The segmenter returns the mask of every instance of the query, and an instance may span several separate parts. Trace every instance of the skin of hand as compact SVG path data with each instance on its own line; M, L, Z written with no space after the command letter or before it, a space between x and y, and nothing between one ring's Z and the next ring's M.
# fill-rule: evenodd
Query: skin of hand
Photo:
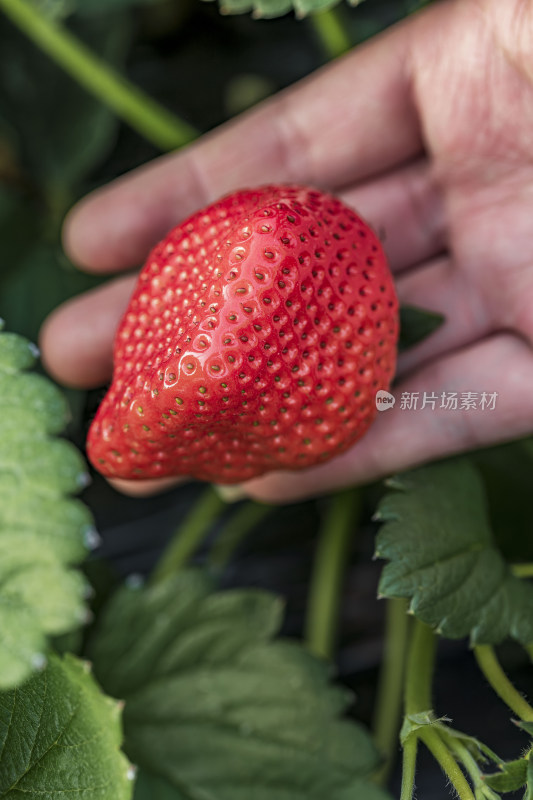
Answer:
M527 0L445 0L432 5L248 113L214 131L181 152L164 156L84 198L67 216L64 233L65 250L75 262L91 273L123 273L142 262L150 248L178 221L229 190L274 181L307 183L335 191L386 235L385 243L401 302L443 312L447 322L431 337L400 357L394 394L458 392L499 393L494 410L400 409L400 403L378 417L368 434L347 453L322 466L297 473L274 473L242 485L244 494L268 502L286 502L372 479L443 456L529 434L533 424L533 4ZM112 371L112 338L135 281L130 274L60 306L43 325L40 346L48 370L67 385L90 387L108 381ZM116 482L118 487L138 494L154 490L154 483Z

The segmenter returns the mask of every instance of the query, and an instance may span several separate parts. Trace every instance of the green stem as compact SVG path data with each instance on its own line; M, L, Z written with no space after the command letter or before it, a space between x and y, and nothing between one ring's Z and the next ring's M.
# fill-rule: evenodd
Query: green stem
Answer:
M503 670L497 658L494 648L489 645L479 645L474 648L474 653L478 664L485 677L494 691L522 721L533 722L533 709L525 699L513 685Z
M478 764L465 745L459 740L452 736L446 736L442 728L440 733L448 747L455 754L465 767L470 777L474 787L475 797L482 796L488 799L495 800L499 800L499 796L488 787L484 779Z
M306 637L310 650L319 656L332 659L337 636L339 608L343 574L360 504L360 494L358 490L351 489L332 495L331 504L320 533L316 551L310 585L306 625Z
M332 9L315 13L310 16L310 20L325 52L329 59L332 60L342 55L351 49L352 44L348 36L336 10Z
M402 693L404 681L410 619L407 613L408 607L405 599L395 598L387 601L384 658L380 673L374 721L374 739L376 746L385 759L383 765L375 777L376 782L382 785L386 783L393 765L398 746L398 738L402 709Z
M525 645L525 649L529 656L531 661L533 662L533 643L531 644Z
M116 72L64 26L49 19L30 0L0 0L0 8L15 25L45 53L69 74L74 79L147 139L164 151L180 147L197 137L197 132L189 125L164 108L141 90Z
M272 506L255 502L248 502L235 513L224 526L213 545L208 556L208 566L215 571L221 571L226 567L235 551L245 537L256 526L273 510Z
M437 638L430 627L417 619L412 636L407 662L405 689L405 714L412 715L430 710L432 706L432 681L435 663ZM459 765L437 729L430 725L421 727L404 742L404 749L412 738L417 738L425 744L438 762L452 784L461 800L475 800L473 793ZM406 787L412 779L408 776ZM412 769L411 760L407 766ZM410 797L406 793L405 800Z
M512 565L512 571L514 575L520 578L533 578L533 563L521 563Z
M428 726L420 729L418 735L420 739L430 751L441 767L456 791L460 800L475 800L474 794L465 776L453 755L438 731L434 728Z
M416 620L409 650L407 662L405 689L405 714L410 715L430 710L432 706L432 681L435 663L437 639L431 628L420 621Z
M185 566L190 557L205 538L213 524L227 506L211 486L201 496L189 514L176 532L171 542L151 576L151 582L155 584L164 580L177 572Z
M407 739L403 747L403 763L402 776L401 795L400 800L412 800L414 791L416 768L416 763L418 748L418 737L415 734Z

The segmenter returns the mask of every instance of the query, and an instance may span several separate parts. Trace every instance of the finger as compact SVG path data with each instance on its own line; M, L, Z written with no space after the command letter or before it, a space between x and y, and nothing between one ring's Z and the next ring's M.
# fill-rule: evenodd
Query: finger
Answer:
M451 258L442 257L402 275L395 281L400 303L415 306L442 314L446 320L435 332L421 343L398 356L397 375L401 376L442 355L471 344L483 338L490 333L494 326L491 314L482 294L470 282L469 275L455 264Z
M412 35L423 14L398 25L307 79L269 100L237 120L230 122L180 153L163 157L102 189L83 201L69 216L65 229L65 246L72 259L91 270L98 272L128 268L143 260L149 248L182 218L226 192L249 185L271 182L300 182L335 188L359 181L398 165L421 151L422 145L418 116L411 94L410 56Z
M396 271L429 259L445 249L447 229L445 213L442 195L427 160L419 159L385 175L339 192L342 199L364 217L381 236L391 268Z
M351 189L344 193L345 199L359 210L374 226L376 230L384 230L386 237L385 245L392 268L398 269L429 257L442 250L445 238L445 222L442 200L433 180L430 169L425 161L418 161L377 180ZM72 310L67 304L57 311L45 328L43 347L50 370L67 383L88 386L99 385L109 379L111 366L112 339L124 307L124 297L132 292L129 279L124 284L120 282L87 297L87 307L80 297ZM87 336L87 324L91 326L96 314L106 317L94 326L95 334L92 338ZM424 306L431 306L432 298L427 302L424 294ZM87 374L82 374L85 362L88 369ZM112 308L115 298L118 306ZM75 322L69 332L68 325Z
M531 403L524 400L533 396L533 351L525 342L509 334L500 334L453 355L438 361L403 383L394 393L398 401L393 410L381 413L367 435L349 451L323 466L296 473L277 473L245 483L242 488L249 497L268 503L286 503L375 479L453 454L530 434L533 430L533 413ZM439 407L442 392L448 393L483 392L498 393L495 410L448 410ZM420 393L419 408L415 410L401 410L400 399L403 392ZM420 408L424 392L437 395L438 399L434 411L429 404L424 409Z
M378 231L382 229L386 236L385 244L392 267L398 269L417 262L442 250L445 236L445 222L441 199L426 162L419 161L378 180L351 189L344 194L345 199L360 210ZM129 278L124 282L118 281L87 296L87 303L80 297L72 308L68 304L58 309L46 325L43 334L43 352L50 370L57 377L70 384L88 386L99 385L109 379L111 372L112 340L125 303L124 298L132 292ZM430 306L434 298L424 296L424 306ZM98 314L98 326L91 321L96 320Z
M136 280L136 276L126 276L112 281L62 304L48 317L41 329L39 342L44 365L50 374L65 385L78 388L92 388L106 383L112 375L112 356L113 342L118 322L125 311Z
M341 197L368 221L381 237L391 268L396 271L424 262L445 250L447 226L443 198L427 160L421 159L378 178L343 191Z
M171 477L151 480L139 480L139 481L119 479L108 479L109 484L120 493L132 497L142 498L151 496L168 491L190 480L189 478L182 476Z

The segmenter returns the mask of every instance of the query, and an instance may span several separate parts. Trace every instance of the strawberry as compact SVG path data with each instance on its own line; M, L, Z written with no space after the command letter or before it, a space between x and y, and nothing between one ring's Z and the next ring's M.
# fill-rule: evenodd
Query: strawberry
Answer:
M256 189L239 191L202 210L174 228L150 253L115 338L113 382L95 417L88 436L88 455L94 466L106 476L141 479L183 474L220 483L238 483L272 470L308 468L347 450L365 433L376 413L375 392L389 387L394 372L398 329L398 307L392 279L376 234L351 209L329 194L298 186L267 186Z

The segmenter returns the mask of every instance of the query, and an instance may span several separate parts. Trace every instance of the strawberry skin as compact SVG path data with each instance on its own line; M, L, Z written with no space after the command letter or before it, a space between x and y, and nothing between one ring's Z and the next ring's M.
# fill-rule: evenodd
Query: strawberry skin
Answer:
M386 259L374 231L349 208L333 196L310 188L288 185L238 191L205 208L174 228L149 255L115 338L113 382L94 419L88 435L88 458L105 476L141 479L183 474L218 483L239 483L272 470L291 470L312 467L348 449L365 433L376 414L375 393L389 388L395 368L398 327L398 303Z

